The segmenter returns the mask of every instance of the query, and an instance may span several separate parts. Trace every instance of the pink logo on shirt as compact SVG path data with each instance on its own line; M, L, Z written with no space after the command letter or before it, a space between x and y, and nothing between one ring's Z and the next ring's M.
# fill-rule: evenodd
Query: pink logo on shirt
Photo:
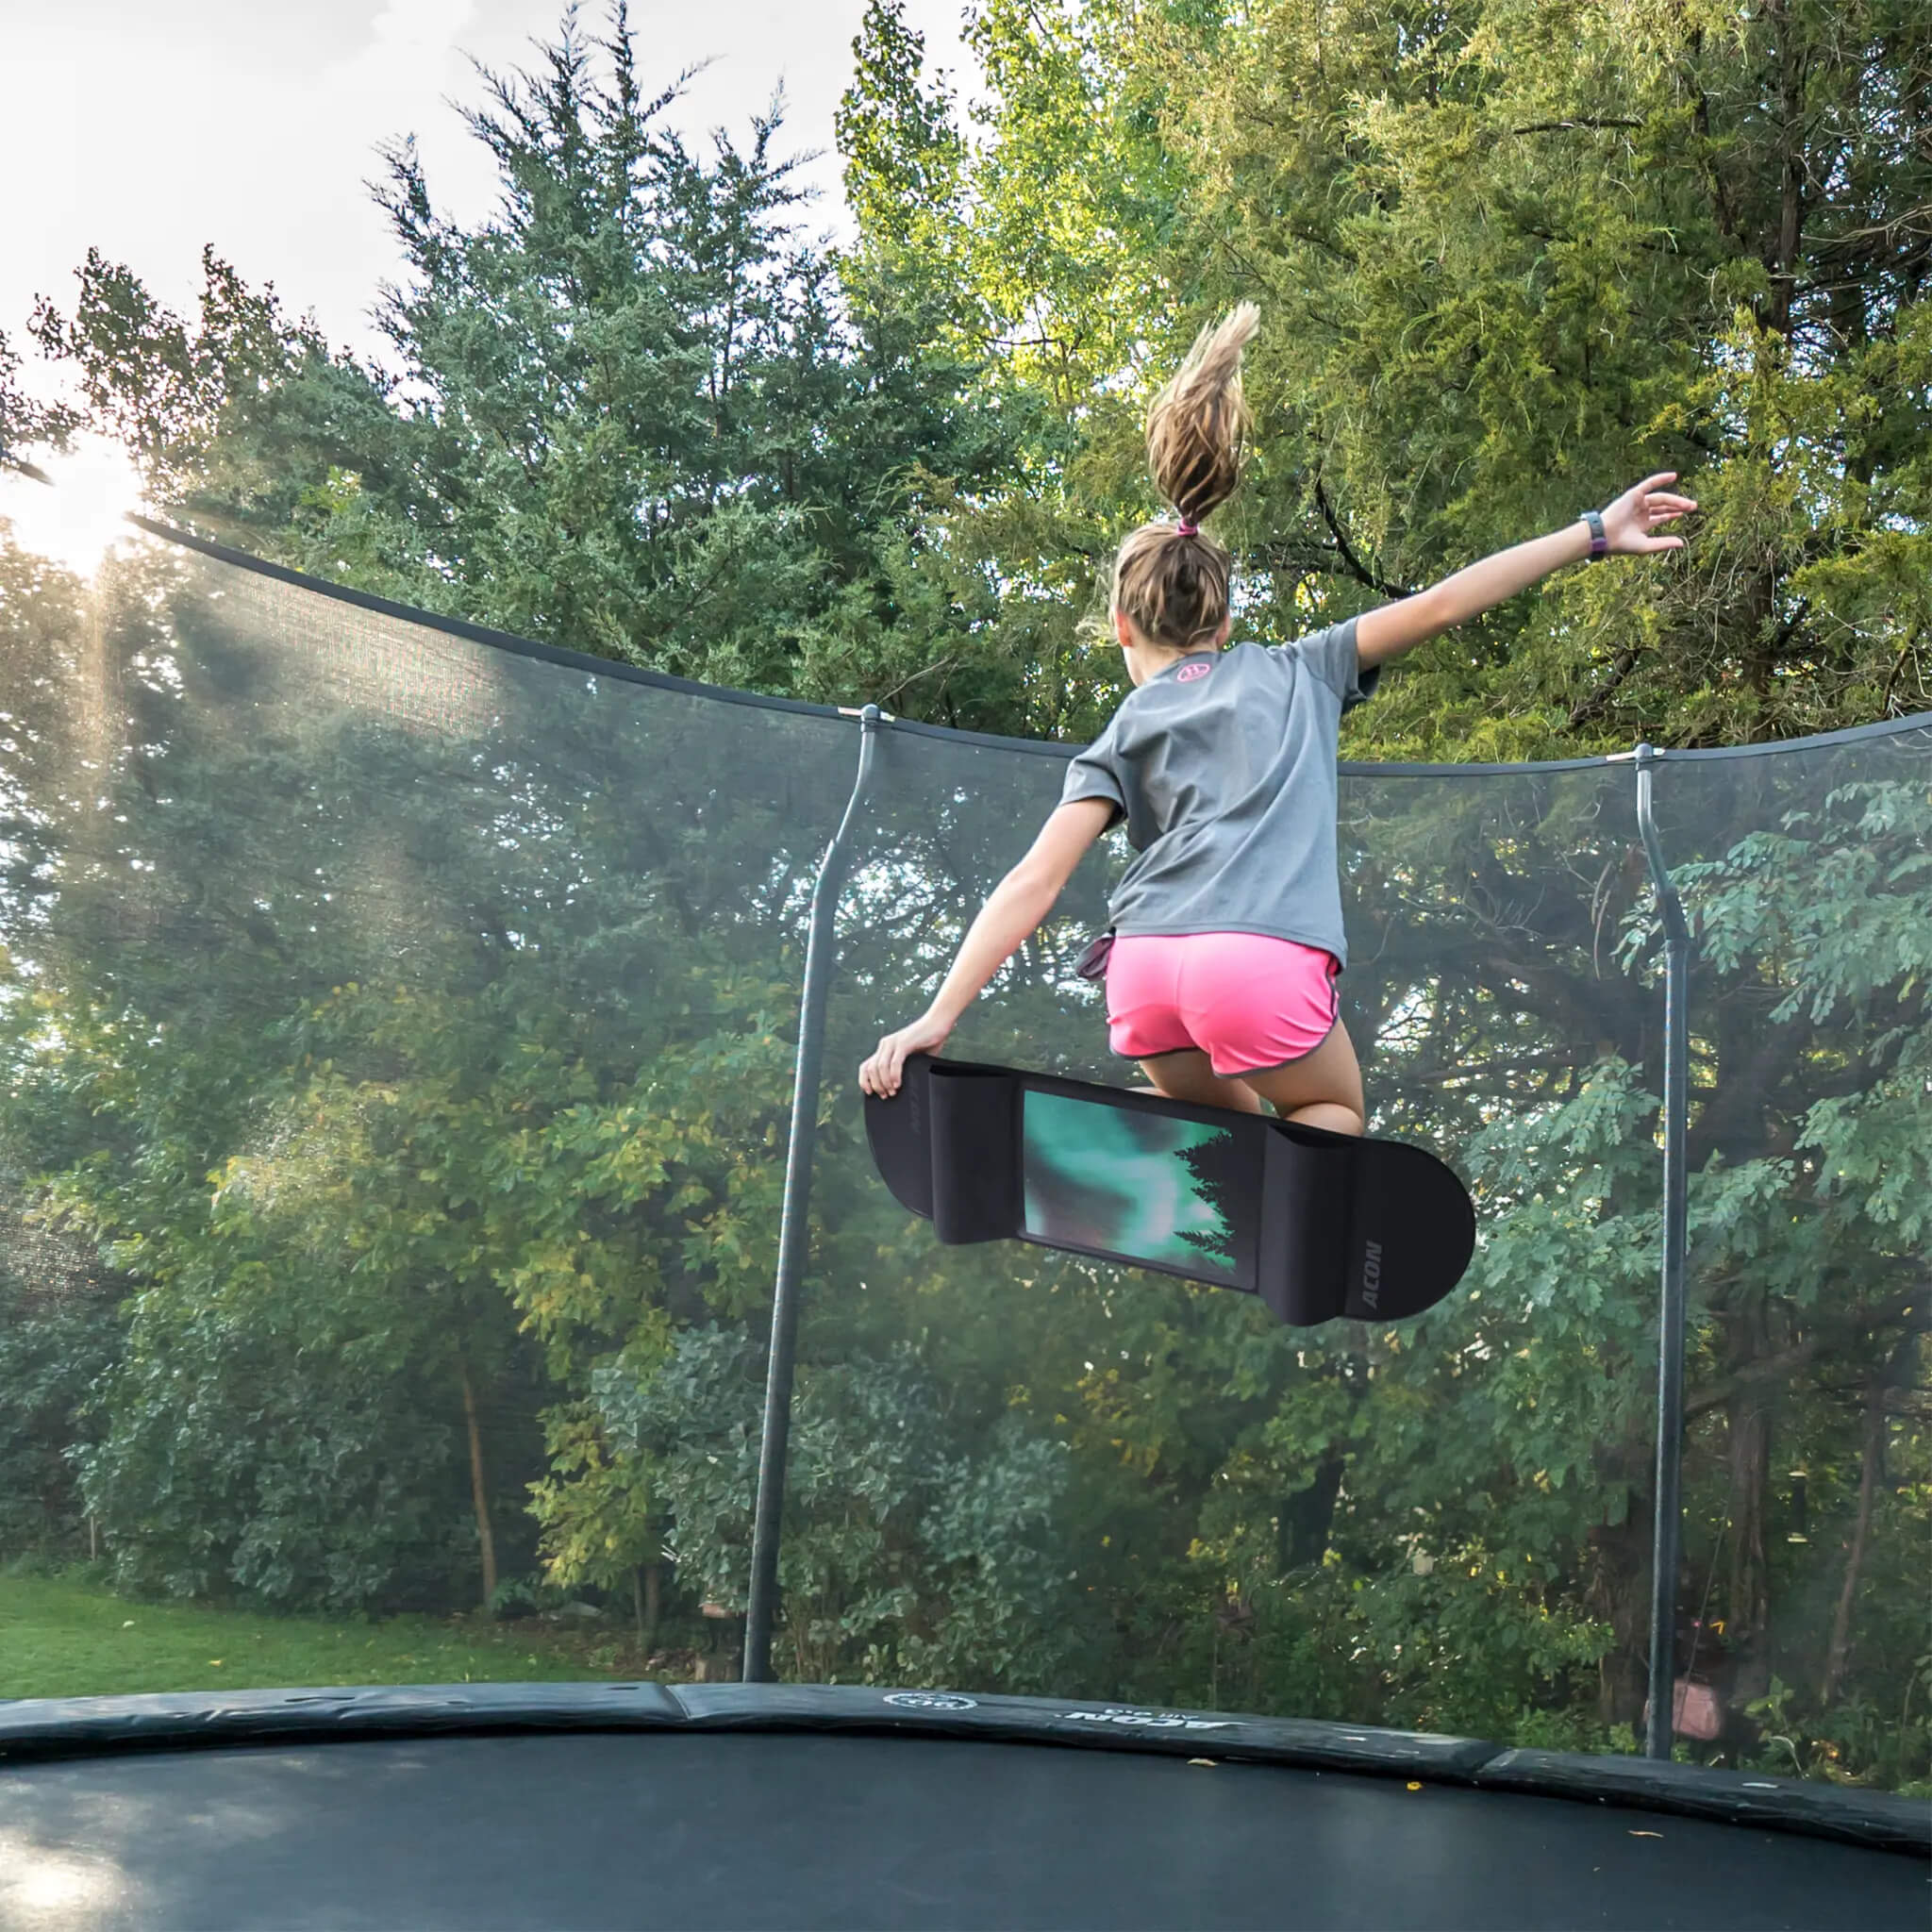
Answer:
M1185 664L1176 673L1175 683L1188 683L1208 676L1212 667L1208 662L1202 661Z

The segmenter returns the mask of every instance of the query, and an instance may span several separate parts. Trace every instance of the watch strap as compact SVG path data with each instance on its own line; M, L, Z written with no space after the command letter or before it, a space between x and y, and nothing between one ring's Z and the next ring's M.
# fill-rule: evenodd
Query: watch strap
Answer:
M1588 560L1591 562L1601 561L1607 554L1608 547L1607 532L1601 512L1592 508L1580 513L1590 531L1590 548Z

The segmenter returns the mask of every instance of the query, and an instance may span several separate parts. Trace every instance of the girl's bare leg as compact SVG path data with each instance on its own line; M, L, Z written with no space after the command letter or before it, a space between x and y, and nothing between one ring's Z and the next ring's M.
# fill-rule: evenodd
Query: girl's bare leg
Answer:
M1215 1075L1207 1053L1188 1050L1141 1061L1141 1069L1152 1084L1150 1091L1180 1101L1246 1112L1261 1112L1261 1098L1240 1079Z
M1280 1067L1242 1074L1241 1082L1291 1121L1338 1133L1360 1136L1365 1130L1365 1102L1359 1068L1351 1041L1339 1019L1321 1045L1303 1058ZM1142 1063L1144 1069L1163 1063Z
M1287 1119L1333 1132L1360 1136L1365 1130L1365 1103L1359 1068L1346 1029L1339 1020L1322 1044L1303 1058L1281 1067L1228 1077L1214 1074L1207 1053L1191 1051L1167 1055L1139 1063L1155 1091L1175 1100L1257 1113L1265 1100Z

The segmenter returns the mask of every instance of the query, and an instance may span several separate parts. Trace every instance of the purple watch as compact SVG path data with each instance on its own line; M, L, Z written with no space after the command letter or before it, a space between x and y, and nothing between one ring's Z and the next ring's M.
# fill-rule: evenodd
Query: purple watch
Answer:
M1587 509L1580 513L1590 531L1591 543L1588 559L1591 562L1601 561L1607 554L1608 548L1607 534L1602 515L1597 509Z

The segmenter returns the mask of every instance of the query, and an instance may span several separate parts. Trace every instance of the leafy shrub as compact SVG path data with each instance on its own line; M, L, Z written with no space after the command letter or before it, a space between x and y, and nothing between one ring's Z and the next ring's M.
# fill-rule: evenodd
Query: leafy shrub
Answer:
M801 1367L794 1406L781 1574L786 1641L802 1678L995 1685L1011 1690L1051 1689L1074 1610L1059 1559L1057 1518L1067 1482L1067 1451L1011 1414L991 1421L958 1412L908 1346L884 1357ZM742 1609L747 1584L765 1359L758 1340L715 1326L684 1331L659 1371L640 1383L610 1368L593 1377L595 1400L616 1454L648 1463L682 1584L732 1609Z
M87 1411L91 1392L116 1359L120 1328L109 1307L99 1297L30 1298L18 1285L0 1289L0 1556L38 1553L59 1564L70 1563L86 1549L84 1502L73 1463L99 1424Z

